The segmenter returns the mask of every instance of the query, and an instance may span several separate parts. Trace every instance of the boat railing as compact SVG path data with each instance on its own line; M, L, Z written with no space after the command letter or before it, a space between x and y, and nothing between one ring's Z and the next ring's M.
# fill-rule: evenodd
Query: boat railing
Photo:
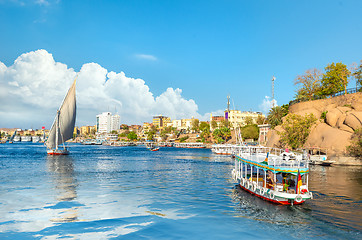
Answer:
M283 149L264 147L256 146L258 147L250 146L240 146L237 150L236 154L243 158L248 159L255 162L261 163L267 161L269 165L277 167L287 167L289 168L308 167L308 157L303 153L292 152L283 150Z

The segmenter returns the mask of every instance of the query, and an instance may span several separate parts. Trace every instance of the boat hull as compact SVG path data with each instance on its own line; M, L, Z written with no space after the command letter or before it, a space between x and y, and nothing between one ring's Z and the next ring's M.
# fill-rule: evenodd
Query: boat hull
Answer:
M284 205L297 205L301 204L306 201L304 200L303 200L299 202L292 201L288 201L288 199L281 200L273 199L269 198L269 197L258 194L248 189L240 184L239 183L240 188L251 194L256 196L264 200L274 203Z
M69 155L69 151L65 149L49 149L51 150L47 150L47 154L50 155Z

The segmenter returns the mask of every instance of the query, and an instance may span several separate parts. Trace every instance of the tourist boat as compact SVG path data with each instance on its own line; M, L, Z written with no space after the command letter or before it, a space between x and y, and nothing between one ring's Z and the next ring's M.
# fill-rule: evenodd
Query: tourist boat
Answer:
M327 149L323 149L318 147L309 147L309 148L302 149L306 151L307 151L308 155L309 164L314 165L330 166L331 164L335 162L335 161L328 160L327 155Z
M293 205L300 204L313 197L312 193L308 190L308 174L309 172L308 157L306 153L302 154L293 153L286 150L277 149L273 148L245 146L246 147L240 147L235 156L235 167L232 171L233 178L236 180L242 189L265 200L275 203L285 205Z
M47 153L50 155L65 155L70 154L68 150L65 146L64 142L72 138L73 138L73 133L75 124L76 116L76 78L72 85L69 89L67 94L63 101L63 102L55 117L53 124L50 130L48 138L45 144L47 147ZM58 148L59 144L63 144L63 148Z
M213 146L212 144L211 151L214 153L220 155L231 155L235 154L235 152L238 147L238 145L226 144L214 144Z
M32 136L21 136L21 142L31 142L32 140Z
M40 137L38 136L32 136L32 142L34 143L38 143L40 141Z

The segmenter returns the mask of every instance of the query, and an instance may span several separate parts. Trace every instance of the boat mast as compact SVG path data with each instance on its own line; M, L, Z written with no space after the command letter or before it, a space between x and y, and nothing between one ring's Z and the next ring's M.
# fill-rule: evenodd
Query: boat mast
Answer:
M56 129L55 142L56 150L58 150L58 143L59 127L59 115L60 111L58 110L57 109L56 124Z

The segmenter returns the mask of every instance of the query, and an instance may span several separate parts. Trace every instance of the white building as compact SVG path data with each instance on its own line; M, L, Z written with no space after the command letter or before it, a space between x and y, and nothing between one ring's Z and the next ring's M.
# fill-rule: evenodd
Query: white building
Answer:
M253 124L256 124L258 116L265 117L262 113L258 112L252 112L246 111L242 112L238 110L228 110L230 111L225 111L225 119L227 119L231 125L232 128L235 128L239 126L245 126L246 124L245 120L248 118L251 118Z
M96 116L97 120L97 132L100 133L109 133L114 130L118 131L120 128L120 116L118 115L112 115L111 112L105 112Z

